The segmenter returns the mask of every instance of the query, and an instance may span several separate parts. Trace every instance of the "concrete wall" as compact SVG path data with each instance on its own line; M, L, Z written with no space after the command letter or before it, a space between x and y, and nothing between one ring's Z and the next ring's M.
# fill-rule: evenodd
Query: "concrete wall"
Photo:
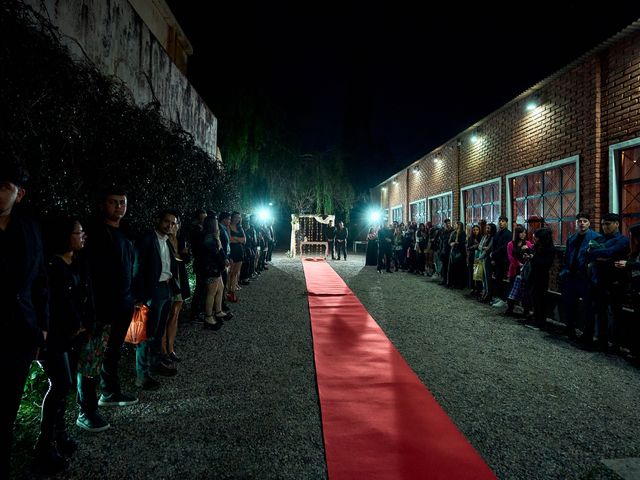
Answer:
M115 75L129 87L136 102L142 106L156 99L160 102L163 116L179 124L194 136L196 143L215 158L217 137L217 120L182 72L171 60L161 45L142 21L127 0L26 0L34 9L50 19L64 36L64 42L77 57L84 57L84 52L107 75Z

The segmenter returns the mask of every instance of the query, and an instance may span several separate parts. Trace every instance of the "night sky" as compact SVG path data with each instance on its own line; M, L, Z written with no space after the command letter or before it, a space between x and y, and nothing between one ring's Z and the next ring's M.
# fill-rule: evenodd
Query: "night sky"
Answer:
M219 102L230 102L240 87L260 94L281 112L284 125L311 152L343 147L350 151L349 171L358 189L371 187L450 138L633 22L640 18L640 2L607 1L588 6L585 2L527 2L516 7L501 7L478 1L472 7L449 1L452 6L429 10L426 3L385 2L381 7L368 2L334 4L325 2L300 2L293 4L266 2L251 6L244 2L190 2L177 0L167 1L195 50L189 61L189 79L223 125L225 120L215 109Z

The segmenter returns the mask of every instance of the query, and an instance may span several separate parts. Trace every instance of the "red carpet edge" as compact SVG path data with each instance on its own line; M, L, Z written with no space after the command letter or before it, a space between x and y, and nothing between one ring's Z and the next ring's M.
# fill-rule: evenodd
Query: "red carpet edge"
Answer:
M324 261L305 259L303 265L307 286L310 313L328 473L330 480L377 479L431 479L435 480L492 479L496 477L481 457L457 428L405 361L361 303L336 272Z

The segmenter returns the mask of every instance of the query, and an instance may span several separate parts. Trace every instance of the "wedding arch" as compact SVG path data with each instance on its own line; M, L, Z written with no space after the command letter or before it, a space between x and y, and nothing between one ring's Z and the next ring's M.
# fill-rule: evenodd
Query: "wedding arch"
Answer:
M291 214L291 229L290 252L292 257L298 255L302 256L309 253L315 256L320 255L326 257L328 254L329 245L325 238L324 231L329 222L335 222L335 215L303 214Z

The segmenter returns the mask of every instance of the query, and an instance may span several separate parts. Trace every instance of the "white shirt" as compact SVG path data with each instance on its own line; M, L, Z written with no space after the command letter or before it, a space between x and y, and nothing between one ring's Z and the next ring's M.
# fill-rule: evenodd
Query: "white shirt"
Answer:
M157 230L155 231L157 238L160 253L160 257L162 265L162 271L159 280L160 282L168 280L172 277L171 268L171 261L169 247L167 243L168 236L160 233Z

